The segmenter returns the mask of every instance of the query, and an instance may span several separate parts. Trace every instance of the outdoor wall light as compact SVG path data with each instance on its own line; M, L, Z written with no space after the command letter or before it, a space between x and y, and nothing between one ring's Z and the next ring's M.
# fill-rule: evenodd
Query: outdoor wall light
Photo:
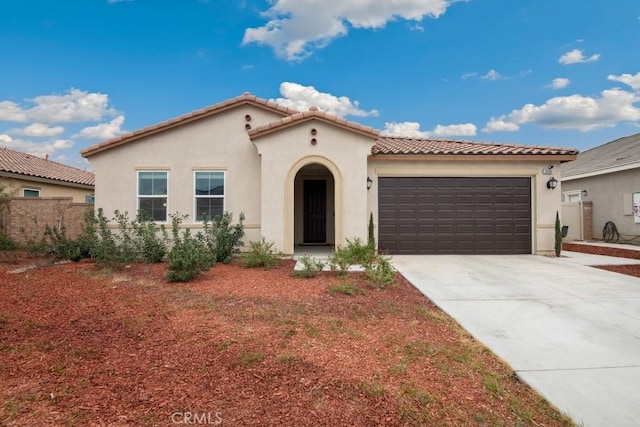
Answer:
M582 193L582 197L587 197L588 193L587 190L582 190L581 195Z
M557 187L558 181L552 176L548 181L546 185L547 185L547 188L553 190Z
M367 177L367 190L368 190L372 187L373 181L370 177Z

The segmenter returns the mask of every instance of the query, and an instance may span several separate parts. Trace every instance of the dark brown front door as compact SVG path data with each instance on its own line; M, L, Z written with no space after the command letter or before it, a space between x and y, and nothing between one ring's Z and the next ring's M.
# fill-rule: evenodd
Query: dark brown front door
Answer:
M466 178L450 177L379 177L379 247L393 254L530 254L532 238L531 201L531 179L527 177L472 177Z
M326 243L326 180L304 180L304 243Z

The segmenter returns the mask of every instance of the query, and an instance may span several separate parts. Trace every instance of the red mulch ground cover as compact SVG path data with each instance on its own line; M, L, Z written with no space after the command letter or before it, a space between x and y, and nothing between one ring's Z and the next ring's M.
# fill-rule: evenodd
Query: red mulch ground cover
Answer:
M345 279L328 272L307 280L292 277L292 260L284 261L275 269L248 269L235 262L230 265L219 264L196 280L183 285L164 281L165 265L134 265L122 271L105 271L91 262L47 266L19 273L8 272L34 260L18 256L14 263L0 263L0 425L59 426L167 426L185 424L280 426L522 425L567 426L572 424L514 376L512 371L399 276L397 286L377 291L367 285L363 274L352 274ZM347 281L365 290L367 294L354 296L329 292L330 287Z
M563 250L586 253L611 256L623 258L640 259L640 251L629 249L624 249L622 246L613 248L611 247L595 246L580 244L575 244L563 243ZM605 270L612 271L636 277L640 277L640 265L610 265L606 266L597 266L597 267Z

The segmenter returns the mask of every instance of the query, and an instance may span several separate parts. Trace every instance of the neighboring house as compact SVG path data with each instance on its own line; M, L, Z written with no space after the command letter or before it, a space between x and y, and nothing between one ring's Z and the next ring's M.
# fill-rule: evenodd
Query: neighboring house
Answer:
M0 184L6 187L6 191L11 195L17 197L71 197L74 202L81 203L89 202L94 203L94 173L69 166L44 158L5 148L0 148Z
M560 208L560 192L546 188L553 167L574 159L578 151L571 149L380 136L377 130L313 109L300 113L246 93L238 97L83 149L80 153L91 162L96 175L96 204L109 214L117 209L132 212L141 209L160 222L170 221L170 214L176 212L189 214L191 225L228 210L236 219L242 211L245 215L245 241L256 241L263 237L284 253L291 254L301 245L344 245L347 239L359 238L366 242L368 219L373 214L379 248L393 253L485 253L494 254L553 252L555 214Z
M640 235L640 217L638 213L638 206L640 202L640 133L612 141L579 154L576 160L562 165L562 191L565 202L592 202L593 234L596 238L602 236L602 230L608 221L613 221L619 233L623 234L627 237Z

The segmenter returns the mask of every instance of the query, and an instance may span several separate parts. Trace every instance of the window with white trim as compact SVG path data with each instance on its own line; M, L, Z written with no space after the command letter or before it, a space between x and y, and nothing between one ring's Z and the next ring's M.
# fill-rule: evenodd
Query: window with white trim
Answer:
M168 172L164 171L138 171L138 209L141 213L158 222L167 222L168 181Z
M195 201L196 221L210 220L224 213L225 181L225 171L195 171Z
M40 197L40 191L39 189L23 188L23 197Z

